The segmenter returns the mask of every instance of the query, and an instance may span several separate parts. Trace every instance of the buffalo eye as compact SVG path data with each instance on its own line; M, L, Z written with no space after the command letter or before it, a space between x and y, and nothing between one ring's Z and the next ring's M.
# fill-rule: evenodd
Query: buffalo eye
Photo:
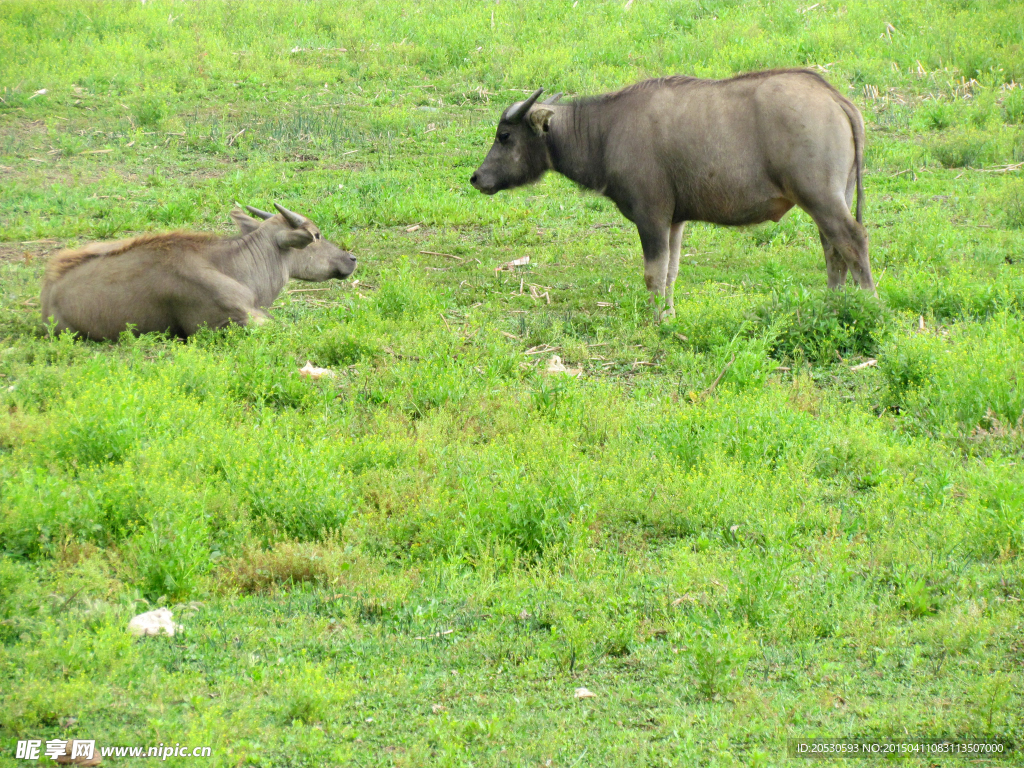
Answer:
M510 132L502 132L498 134L498 139L502 144L507 143L510 138Z

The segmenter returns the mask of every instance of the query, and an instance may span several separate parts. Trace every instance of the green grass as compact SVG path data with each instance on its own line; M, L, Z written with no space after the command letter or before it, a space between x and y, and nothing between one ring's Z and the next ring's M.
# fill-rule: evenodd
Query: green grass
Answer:
M213 766L430 765L503 766L782 765L788 736L1001 738L1022 764L1024 545L1024 208L1019 166L1024 159L1024 25L1016 2L751 3L709 2L335 4L324 2L149 2L0 3L0 622L0 764L12 764L16 739L91 738L103 745L211 745ZM716 76L775 66L817 66L861 107L868 127L865 219L880 299L828 291L817 232L804 213L748 230L688 225L672 322L651 324L636 232L608 202L557 178L488 199L468 186L502 108L538 86L585 95L671 72ZM202 333L186 344L153 335L104 345L41 333L37 293L46 255L65 245L180 227L227 233L233 200L267 209L277 199L359 254L358 280L282 294L266 327ZM170 604L183 634L134 641L124 629L132 614ZM544 375L551 354L583 372L579 378ZM313 383L297 374L307 359L339 374ZM511 274L494 268L527 254L531 266Z

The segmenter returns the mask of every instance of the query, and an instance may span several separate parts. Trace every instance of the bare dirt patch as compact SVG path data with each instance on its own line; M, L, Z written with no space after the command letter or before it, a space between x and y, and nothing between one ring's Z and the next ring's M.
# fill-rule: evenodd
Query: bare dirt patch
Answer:
M52 253L64 247L64 241L51 240L28 242L0 242L0 262L19 262L29 265L45 262L46 258Z
M362 162L340 162L342 163L325 164L321 167L325 170L356 171L360 171L364 170L367 164Z
M24 141L47 134L47 126L45 120L27 120L11 115L10 119L0 120L0 140L19 141Z

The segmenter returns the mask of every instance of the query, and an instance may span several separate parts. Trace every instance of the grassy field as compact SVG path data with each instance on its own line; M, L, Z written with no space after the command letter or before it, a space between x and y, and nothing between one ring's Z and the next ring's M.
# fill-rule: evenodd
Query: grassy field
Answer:
M934 0L850 3L694 1L561 2L66 2L11 0L0 4L0 765L12 764L17 739L87 738L101 745L211 745L212 759L169 758L168 766L767 766L785 763L787 737L932 737L1000 739L1014 752L999 764L1024 764L1024 387L1024 19L1019 2ZM861 107L868 129L865 215L879 297L826 292L824 261L811 219L796 210L779 223L741 230L688 225L673 322L650 322L637 233L608 202L552 175L535 186L487 199L468 186L505 106L538 86L583 95L674 72L716 77L773 66L814 66ZM268 209L276 199L358 254L357 282L288 286L265 327L202 333L187 344L151 336L102 345L42 333L37 296L46 255L68 244L181 227L227 233L233 200ZM134 640L124 630L131 615L167 604L185 629L177 637ZM339 374L313 383L297 374L307 359ZM906 766L977 764L966 758L910 759ZM552 354L582 376L545 374ZM495 268L528 254L531 266L512 272Z

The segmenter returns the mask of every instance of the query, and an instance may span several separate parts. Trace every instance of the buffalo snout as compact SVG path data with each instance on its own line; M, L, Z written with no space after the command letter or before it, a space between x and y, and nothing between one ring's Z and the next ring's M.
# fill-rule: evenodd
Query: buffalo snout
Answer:
M341 251L340 255L334 260L337 275L338 279L343 279L349 277L355 270L357 261L357 257L353 253L346 251Z
M470 184L479 191L488 195L493 195L498 191L498 187L492 179L487 179L479 170L470 177Z

